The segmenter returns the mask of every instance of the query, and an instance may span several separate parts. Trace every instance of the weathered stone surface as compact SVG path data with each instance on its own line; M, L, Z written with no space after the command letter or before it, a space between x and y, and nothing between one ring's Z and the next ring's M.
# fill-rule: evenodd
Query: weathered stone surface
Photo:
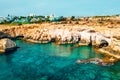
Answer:
M37 42L38 40L38 44L40 42L51 42L54 38L54 41L60 44L73 43L75 43L79 42L87 44L92 43L92 45L99 45L102 39L103 40L111 40L105 37L105 36L98 32L90 29L76 28L77 27L70 29L72 28L62 28L64 27L58 28L60 27L54 28L42 28L42 29L34 27L30 28L32 27L26 27L26 28L24 27L20 28L22 27L17 27L15 28L14 28L3 30L3 32L9 34L10 36L15 38L20 36L24 37L24 39L28 40L29 38L29 40Z
M3 38L10 38L10 34L9 36L7 33L0 32L0 39Z
M14 27L7 29L3 29L2 32L8 34L12 37L17 38L15 37L23 36L23 38L24 40L36 43L46 43L53 42L53 41L57 43L58 44L63 44L78 43L78 47L82 45L89 45L96 46L100 48L102 48L103 53L105 52L103 51L108 51L108 52L118 56L120 57L120 55L118 55L120 52L120 46L119 42L120 44L119 36L120 34L118 33L117 35L116 33L118 29L116 29L115 28L114 33L108 29L103 30L103 28L97 26L97 30L96 27L92 26L79 26L73 25L75 26L71 25L73 26L66 25L68 26L62 25L52 25L48 24L44 25L39 25L35 24L33 25L28 25L24 26Z
M47 43L53 41L54 41L60 44L73 43L78 43L76 42L87 44L95 45L99 46L101 44L101 40L107 40L105 41L109 43L110 46L111 44L111 40L112 39L108 38L102 34L92 29L82 28L76 27L68 28L70 27L66 28L62 27L63 26L59 27L48 28L42 28L34 27L28 26L30 27L15 27L10 29L6 29L2 31L7 34L8 34L12 37L16 38L20 36L22 36L24 39L25 40L37 43L37 42L40 43Z
M0 42L0 53L4 53L4 52L12 50L16 48L16 44L11 40L6 38L5 39L1 39Z

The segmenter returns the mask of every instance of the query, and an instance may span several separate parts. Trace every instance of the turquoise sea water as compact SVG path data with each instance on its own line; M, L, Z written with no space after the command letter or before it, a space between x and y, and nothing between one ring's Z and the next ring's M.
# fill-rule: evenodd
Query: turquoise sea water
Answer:
M85 47L87 46L76 48L70 49L75 45L66 44L68 45L55 45L54 43L44 44L34 44L25 42L20 40L17 40L15 41L20 48L19 48L15 51L10 52L7 54L0 55L0 80L120 80L120 62L119 62L112 66L103 66L92 64L78 64L77 65L76 60L81 59L87 59L97 57L101 57L103 56L98 53L97 53L90 47Z

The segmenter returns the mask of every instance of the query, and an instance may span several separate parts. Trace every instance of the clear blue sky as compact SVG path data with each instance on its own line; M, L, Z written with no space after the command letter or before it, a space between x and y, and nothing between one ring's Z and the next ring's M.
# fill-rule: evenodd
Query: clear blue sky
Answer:
M38 15L47 15L51 14L67 16L73 16L71 15L80 16L85 16L102 15L106 15L119 14L120 12L120 0L0 0L0 16L7 16L7 14L15 15L19 16L17 15L29 15L30 13L34 13Z

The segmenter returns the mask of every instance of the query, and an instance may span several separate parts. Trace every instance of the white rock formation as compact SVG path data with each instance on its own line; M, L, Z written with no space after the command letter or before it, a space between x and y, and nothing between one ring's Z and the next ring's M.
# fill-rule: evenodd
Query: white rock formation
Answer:
M6 39L1 39L0 42L0 52L2 53L7 51L12 50L17 47L16 46L16 45L12 40L5 38Z

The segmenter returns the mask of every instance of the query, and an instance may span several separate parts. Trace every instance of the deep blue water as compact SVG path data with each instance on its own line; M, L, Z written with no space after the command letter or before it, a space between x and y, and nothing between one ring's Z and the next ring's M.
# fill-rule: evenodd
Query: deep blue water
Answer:
M55 45L54 43L44 44L34 44L25 42L20 40L17 40L15 41L20 48L19 47L16 51L10 52L7 54L0 55L0 80L120 80L120 62L119 62L112 66L103 66L92 64L78 64L77 65L76 60L81 59L87 59L97 57L101 57L103 56L98 53L97 53L90 47L82 47L70 49L75 45L65 44L67 45Z

